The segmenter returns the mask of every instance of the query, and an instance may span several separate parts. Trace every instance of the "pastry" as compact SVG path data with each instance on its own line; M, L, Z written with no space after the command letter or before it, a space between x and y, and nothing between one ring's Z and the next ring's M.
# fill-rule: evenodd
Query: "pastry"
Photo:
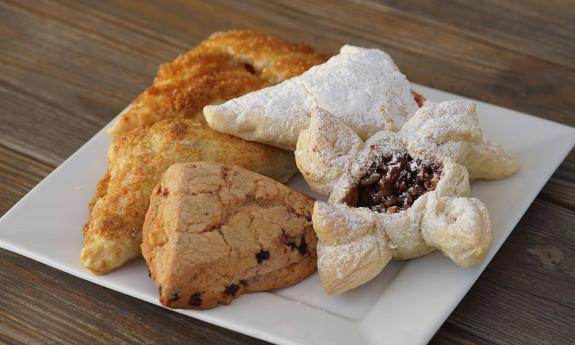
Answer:
M301 132L296 153L296 161L308 183L316 190L330 195L328 203L317 201L314 206L313 223L318 239L318 270L323 287L329 294L339 294L361 285L375 277L392 259L405 260L418 257L439 249L458 265L465 267L475 265L482 261L489 249L492 235L488 211L481 201L470 197L469 173L465 166L471 167L471 176L478 178L501 178L512 174L517 168L515 162L497 145L483 141L477 122L474 105L469 102L426 102L414 117L398 132L380 131L364 142L352 129L330 114L318 108L312 115L310 128ZM486 168L477 169L475 159L491 164L496 173L488 173Z
M416 113L401 129L401 134L410 138L408 143L411 150L430 158L437 158L448 157L465 166L469 172L472 179L499 179L507 177L515 173L518 167L516 161L498 144L490 142L483 138L476 111L475 103L468 101L450 101L448 102L427 102Z
M309 45L290 43L278 38L254 31L228 31L215 33L188 52L176 58L172 63L161 65L152 86L133 101L131 106L116 122L108 132L112 136L120 136L136 128L150 125L164 118L183 117L203 121L202 108L208 104L215 104L282 81L300 74L314 65L322 63L327 59L323 56L315 53Z
M264 34L250 31L229 31L215 34L187 53L178 57L174 62L161 66L153 85L135 100L129 109L121 115L108 133L117 137L108 150L109 166L106 174L98 184L96 193L89 206L90 210L88 222L84 227L84 247L81 254L82 264L96 274L104 274L140 255L141 229L149 200L149 194L165 169L173 163L194 160L210 160L241 166L285 182L297 171L292 153L265 145L247 141L214 131L205 124L201 110L206 104L217 103L298 75L313 65L323 62L325 58L315 53L306 45L290 43Z
M428 160L441 160L445 158L453 159L457 163L464 165L468 170L472 179L499 179L512 175L517 169L517 165L510 155L505 152L501 146L484 139L479 124L474 103L466 101L433 102L427 101L400 130L400 135L406 139L409 150ZM346 170L350 169L349 165L353 158L364 144L359 135L355 134L353 129L347 126L341 126L341 122L324 110L318 108L314 110L310 127L301 132L295 153L298 168L312 189L324 195L329 195L332 188Z
M411 92L409 82L386 53L377 49L370 49L346 45L342 47L339 54L333 57L324 64L311 68L300 76L289 79L277 85L230 100L222 104L206 106L203 112L209 125L218 131L231 134L251 141L255 141L294 151L297 141L299 132L309 126L309 117L313 108L317 107L325 109L351 127L363 140L380 130L398 130L418 108L416 98Z
M312 199L266 177L241 168L208 162L193 162L173 165L165 172L159 184L154 188L144 225L142 251L152 277L160 289L160 300L163 305L174 308L199 309L213 308L220 304L228 304L244 293L262 291L289 286L302 280L316 270L316 239L311 223Z
M201 160L216 161L239 166L252 170L285 182L289 179L296 169L293 159L293 153L264 145L251 143L235 137L218 133L203 124L190 119L177 118L163 120L148 128L139 128L115 140L108 149L109 166L105 175L99 183L95 194L91 202L88 222L84 227L84 246L81 253L82 264L96 274L104 274L139 256L142 237L141 231L151 192L165 170L174 163Z

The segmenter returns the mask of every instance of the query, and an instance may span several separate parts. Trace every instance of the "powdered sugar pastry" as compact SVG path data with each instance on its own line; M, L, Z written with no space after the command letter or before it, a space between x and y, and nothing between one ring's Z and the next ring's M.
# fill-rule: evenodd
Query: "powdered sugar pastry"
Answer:
M219 105L209 105L204 108L204 114L209 125L217 131L234 135L247 140L256 141L291 150L295 149L300 130L307 128L312 110L319 107L329 112L353 129L363 140L380 130L398 130L418 108L407 79L399 70L387 53L377 49L370 49L346 45L340 49L340 53L321 65L317 65L300 76L285 81L279 84L228 101Z
M318 269L323 287L329 294L339 294L366 283L382 271L391 259L404 260L419 257L438 249L460 266L467 267L480 263L489 250L492 234L490 218L486 207L480 200L469 197L471 178L502 178L513 174L517 169L515 161L498 145L486 142L482 137L473 103L453 101L440 103L426 102L399 132L379 131L364 142L354 130L328 112L320 109L313 112L309 128L301 132L295 154L298 167L312 188L330 196L328 202L316 201L312 219L318 239Z

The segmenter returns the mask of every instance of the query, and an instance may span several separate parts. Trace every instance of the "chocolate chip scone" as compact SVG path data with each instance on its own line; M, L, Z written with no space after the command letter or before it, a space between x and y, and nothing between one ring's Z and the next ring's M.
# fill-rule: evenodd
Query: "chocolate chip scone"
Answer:
M154 188L143 228L144 232L142 250L152 277L160 289L160 301L163 305L174 308L199 309L213 308L220 304L229 304L243 293L262 291L289 286L302 280L316 270L316 239L312 226L311 216L314 200L269 178L235 166L227 166L209 162L194 162L173 165L165 172L159 184Z

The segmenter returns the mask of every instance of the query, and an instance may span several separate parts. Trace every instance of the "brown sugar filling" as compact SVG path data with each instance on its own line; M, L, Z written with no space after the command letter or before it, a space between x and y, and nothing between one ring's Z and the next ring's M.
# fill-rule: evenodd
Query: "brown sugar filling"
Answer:
M440 178L443 167L441 163L423 162L419 159L415 159L407 153L382 156L372 164L367 172L360 180L356 188L350 192L346 198L346 202L349 206L358 207L367 207L374 211L382 213L395 213L409 208L422 195L435 189Z

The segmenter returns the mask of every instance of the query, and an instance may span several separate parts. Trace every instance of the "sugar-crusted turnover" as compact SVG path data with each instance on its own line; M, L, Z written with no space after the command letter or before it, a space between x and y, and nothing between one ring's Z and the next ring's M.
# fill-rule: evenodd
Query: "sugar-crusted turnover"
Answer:
M133 101L130 107L116 122L108 132L112 136L121 136L136 128L148 126L162 119L180 117L204 121L202 109L205 105L220 103L232 98L275 84L303 73L311 67L324 62L327 58L317 53L308 45L288 42L279 38L258 32L245 30L235 30L215 33L188 52L179 56L171 63L161 65L152 85Z
M405 260L418 257L439 249L458 265L465 267L478 264L488 252L492 235L488 211L480 200L468 197L470 191L469 178L502 178L513 174L517 169L516 163L500 146L483 140L473 104L469 102L427 102L398 133L383 131L377 133L364 142L351 128L325 111L318 109L312 115L310 128L301 132L296 153L296 161L304 177L315 190L330 195L328 203L317 201L314 206L313 223L318 239L318 269L323 287L329 294L339 294L364 284L380 272L391 259Z
M172 165L165 173L160 182L154 189L144 225L142 251L152 277L160 289L160 300L162 304L173 308L202 309L212 308L220 304L228 304L244 293L261 291L284 287L297 283L316 271L316 237L312 227L311 216L314 200L266 177L241 168L208 162L193 162Z

